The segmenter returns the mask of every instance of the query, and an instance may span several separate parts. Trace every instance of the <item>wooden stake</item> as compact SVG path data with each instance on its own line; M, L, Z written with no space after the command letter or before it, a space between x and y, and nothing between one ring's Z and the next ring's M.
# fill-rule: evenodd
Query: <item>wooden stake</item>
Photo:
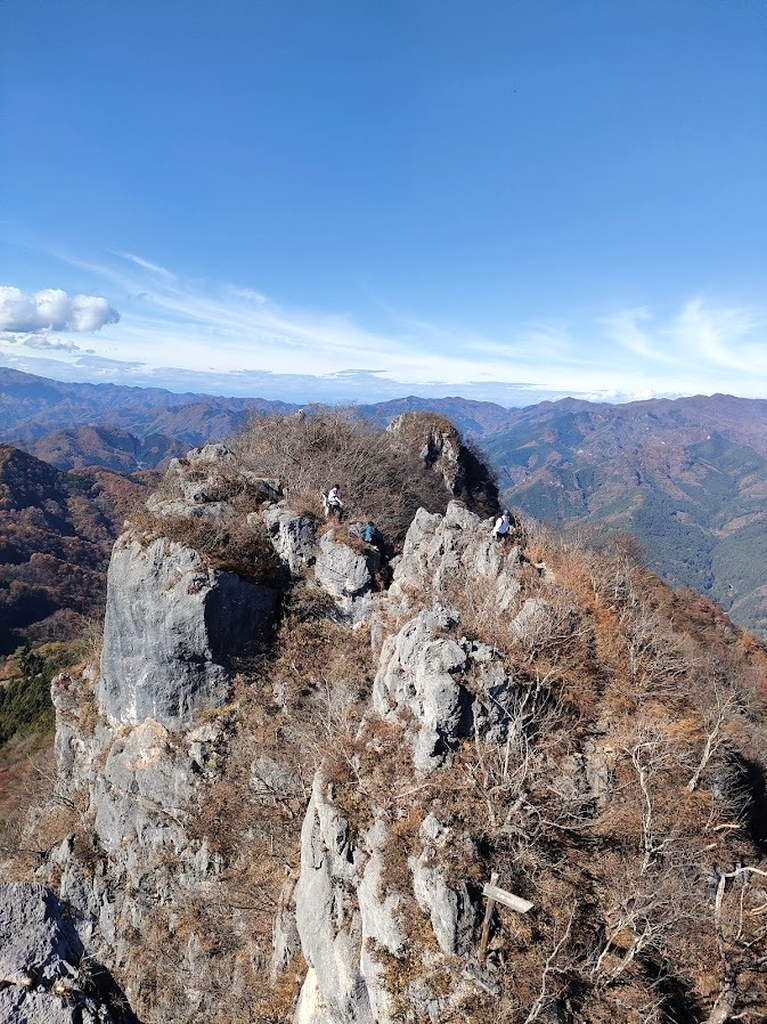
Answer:
M489 935L490 922L495 902L494 896L488 895L486 909L481 936L480 949L479 947L478 959L481 964L485 956ZM496 871L491 874L490 886L495 888L499 876Z
M491 877L491 882L483 887L483 894L489 898L502 904L520 913L526 913L533 908L533 904L530 902L507 891L497 887ZM497 875L494 875L495 879L497 880Z
M496 902L500 903L520 913L526 913L534 907L532 903L497 886L498 872L492 872L490 882L483 887L483 894L488 898L481 936L480 946L478 954L478 962L481 964L485 956L489 937L490 924L493 910Z

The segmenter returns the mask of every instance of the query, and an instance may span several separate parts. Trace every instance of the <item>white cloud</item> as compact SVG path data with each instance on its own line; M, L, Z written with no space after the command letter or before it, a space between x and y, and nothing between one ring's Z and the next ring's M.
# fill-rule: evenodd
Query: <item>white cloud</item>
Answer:
M724 367L731 370L756 373L767 371L767 347L742 344L760 324L759 317L751 310L740 308L708 308L701 297L696 297L685 304L682 310L675 318L666 332L671 341L693 357L717 367Z
M744 394L743 387L752 395L755 375L762 379L767 375L767 347L764 336L765 314L754 308L714 306L699 295L685 302L679 311L663 317L644 307L623 310L598 318L609 339L636 357L634 370L657 378L656 388L662 390L663 377L673 376L675 384L683 378L688 382L680 389L685 393L707 391L707 384L712 384L715 390L723 390L726 386L721 375L743 376L743 383L736 393Z
M49 336L30 334L27 335L17 335L15 338L16 343L35 350L48 350L66 352L70 353L84 351L72 341L51 341Z
M268 393L300 381L299 402L312 400L312 388L327 395L329 388L366 401L373 394L442 393L497 399L514 394L513 405L567 395L622 402L648 396L724 392L751 397L767 397L767 347L764 340L764 313L758 309L717 304L701 297L686 298L671 310L638 304L578 318L552 304L535 319L514 319L511 308L491 331L483 332L466 325L401 312L392 304L374 302L376 321L334 311L329 301L321 311L284 306L251 285L191 281L136 254L116 253L104 263L67 260L125 297L120 327L91 336L94 347L87 365L75 336L56 338L74 347L55 356L69 366L124 382L153 383L174 390L174 383L221 394ZM69 331L91 329L109 315L107 301L92 296L75 316L74 301L61 292L39 293L27 300L17 289L5 289L7 322L29 323L31 298L38 321L60 324L68 317Z
M665 361L674 360L672 355L659 349L654 343L651 327L652 314L647 308L634 308L620 311L610 315L597 318L597 322L605 327L609 337L634 355L643 359ZM642 330L639 324L646 324L647 328Z
M144 258L128 252L118 251L113 254L122 259L134 264L141 269L147 271L153 275L160 278L169 283L173 282L175 278L173 274L165 268L155 263Z
M70 297L61 289L44 289L27 296L14 286L0 286L0 330L12 334L28 335L53 331L92 332L100 329L107 324L116 323L120 320L120 315L104 297L80 294Z

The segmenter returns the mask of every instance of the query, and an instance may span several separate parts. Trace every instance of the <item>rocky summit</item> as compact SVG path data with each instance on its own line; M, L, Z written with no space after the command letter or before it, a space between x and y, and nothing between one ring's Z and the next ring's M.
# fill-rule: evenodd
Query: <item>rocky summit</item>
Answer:
M30 806L13 849L5 845L0 958L0 1008L7 1021L170 1024L383 1024L429 1022L592 1024L622 1020L709 1024L763 1019L767 1004L766 649L700 597L670 590L619 541L596 551L525 519L502 541L492 535L497 495L491 478L445 420L418 415L388 431L294 416L256 424L233 447L209 446L172 463L162 486L114 545L102 651L54 679L56 776L48 796ZM345 503L340 519L324 519L319 491L337 481ZM375 544L365 542L364 526L372 521L382 528Z

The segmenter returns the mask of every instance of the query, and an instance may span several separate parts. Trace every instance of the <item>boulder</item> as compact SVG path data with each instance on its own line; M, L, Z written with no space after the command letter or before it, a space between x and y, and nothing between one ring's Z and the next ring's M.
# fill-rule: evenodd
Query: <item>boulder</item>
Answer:
M342 617L353 624L363 621L370 613L374 574L380 569L381 555L372 548L363 553L359 553L348 545L337 541L335 531L331 530L321 536L320 547L315 566L315 577L318 584L332 596Z
M274 505L264 510L263 517L274 549L281 561L286 564L294 577L300 575L315 562L317 551L315 522L312 518L300 515L288 509ZM254 514L248 517L249 522Z
M419 770L427 772L442 764L446 751L460 738L471 735L473 726L472 715L472 698L461 682L470 662L470 643L436 635L451 622L449 613L444 611L423 611L385 642L381 652L380 667L374 682L373 699L375 712L396 717L399 709L408 709L415 726L412 736L414 763Z
M85 950L63 907L50 889L40 885L1 882L0 887L0 1020L22 1024L138 1024L109 974L90 961L85 969Z
M272 624L277 595L273 588L246 582L233 573L207 569L197 551L161 537L145 547L129 532L116 541L109 567L104 639L98 695L102 712L113 722L136 724L149 716L170 730L184 727L199 711L223 705L229 696L229 665L232 659L247 654Z

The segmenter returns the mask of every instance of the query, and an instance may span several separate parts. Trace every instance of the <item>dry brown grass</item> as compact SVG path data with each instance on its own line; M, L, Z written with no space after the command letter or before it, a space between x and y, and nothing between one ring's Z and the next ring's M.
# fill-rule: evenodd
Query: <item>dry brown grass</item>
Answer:
M338 483L343 498L345 521L373 522L394 547L400 546L418 506L443 511L450 497L441 476L425 466L418 454L431 427L428 417L416 417L411 425L413 437L405 444L361 418L353 409L331 409L315 407L304 417L275 415L253 419L236 443L237 455L246 468L258 474L279 477L289 504L308 506L316 515L320 493Z
M161 536L197 551L206 565L219 571L235 573L249 582L271 586L279 585L284 575L284 570L274 550L262 519L247 519L251 513L260 511L259 505L255 506L252 499L233 500L228 514L217 518L194 517L178 514L155 515L145 508L136 511L130 519L133 530L145 546Z

